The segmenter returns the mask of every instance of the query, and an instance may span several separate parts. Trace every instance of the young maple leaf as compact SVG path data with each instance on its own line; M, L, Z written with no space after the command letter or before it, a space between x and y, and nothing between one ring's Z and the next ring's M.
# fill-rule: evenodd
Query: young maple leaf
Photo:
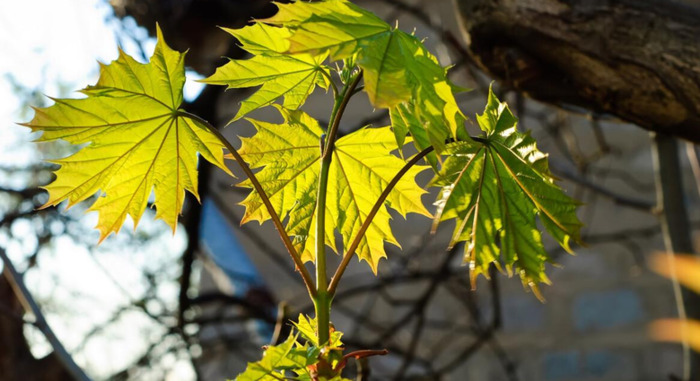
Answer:
M78 152L66 158L51 161L61 166L56 172L56 179L45 188L49 193L49 199L43 207L54 206L67 199L69 207L96 194L98 198L89 209L99 213L100 242L111 233L119 231L127 215L131 216L136 226L144 211L152 191L155 195L156 218L163 219L174 231L182 208L186 190L197 196L197 153L231 175L224 163L222 142L200 122L183 115L179 109L183 101L184 71L184 54L173 50L167 46L158 27L158 42L149 63L143 65L121 51L119 58L108 65L101 64L100 77L97 83L82 90L87 97L83 99L54 99L55 104L47 108L35 109L34 120L24 124L34 131L43 131L38 141L64 140L76 145L86 144Z
M236 381L272 381L289 379L285 375L287 371L291 371L298 375L300 379L312 379L308 367L318 362L318 351L310 351L308 347L300 345L297 341L297 335L291 334L287 339L279 344L266 347L261 360L254 362L249 362L244 372L236 377Z
M323 131L315 120L303 112L279 108L285 120L285 124L275 124L251 120L258 132L251 138L242 138L243 144L239 152L252 168L262 168L257 176L275 209L282 219L289 217L286 227L289 234L295 236L295 243L304 261L313 261L314 257L316 196L320 166L320 142ZM395 147L394 137L389 127L361 129L341 138L336 142L329 173L326 215L325 242L337 251L334 233L337 228L347 246L354 239L372 207L386 186L404 165L403 161L390 153ZM379 259L386 257L384 240L398 246L389 226L390 215L387 209L381 207L357 249L358 258L367 261L375 273ZM421 195L426 192L415 183L416 174L424 170L426 166L413 166L396 185L386 200L386 204L404 216L410 212L430 216L421 201ZM258 193L252 192L242 203L247 208L242 222L253 220L262 222L270 218ZM246 181L240 185L249 187L250 183Z
M453 94L455 88L447 78L446 71L417 37L392 27L377 16L345 0L326 0L312 3L300 2L289 4L278 4L279 12L273 17L259 21L277 25L288 31L280 38L288 42L278 44L274 49L285 49L286 53L328 54L335 60L355 56L357 65L363 70L365 89L373 106L390 109L398 146L402 147L407 132L413 134L417 149L422 150L432 145L439 154L444 148L446 138L469 139L463 127L465 118L458 106ZM437 168L437 156L431 153L427 159ZM398 115L408 115L416 124L409 123Z
M486 137L476 142L459 142L448 145L445 151L447 158L433 185L443 186L442 191L436 203L438 210L435 217L435 225L443 220L458 219L453 235L453 242L466 241L464 261L469 263L473 283L478 274L488 275L488 268L491 262L498 266L501 256L510 274L514 266L524 285L531 287L539 298L538 283L549 283L545 271L545 262L551 261L543 246L540 233L536 225L536 215L545 228L562 247L570 252L569 241L581 242L580 233L581 224L576 215L577 202L564 194L560 187L556 185L548 167L547 156L537 149L534 139L527 133L519 133L516 128L517 119L503 103L490 91L487 107L477 120Z
M251 58L242 60L232 59L226 64L218 68L214 74L199 82L216 85L226 85L229 89L262 86L241 103L241 107L231 122L235 121L256 109L269 105L279 98L284 97L284 106L291 109L299 108L313 91L317 85L328 89L328 67L322 65L328 54L313 55L307 54L281 54L276 51L287 47L285 38L289 36L289 30L257 23L238 30L224 29L242 42L242 48L254 54Z

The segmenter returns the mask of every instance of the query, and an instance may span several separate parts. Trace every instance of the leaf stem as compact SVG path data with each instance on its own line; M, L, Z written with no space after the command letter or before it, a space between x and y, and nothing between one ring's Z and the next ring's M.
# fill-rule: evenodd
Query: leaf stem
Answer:
M337 135L341 118L350 99L355 93L355 89L359 83L363 75L361 70L353 79L348 86L344 88L342 93L336 99L336 104L332 113L330 124L326 139L326 145L322 154L322 159L326 161L326 156L330 156L335 146L335 142Z
M3 272L17 299L23 307L26 312L34 315L33 325L39 329L53 348L53 353L67 372L77 381L89 381L91 380L79 366L75 362L73 358L62 344L49 325L44 315L32 295L27 288L20 273L16 269L3 248L0 248L0 263L4 263L4 268Z
M384 204L385 200L396 185L407 172L411 168L427 155L435 149L431 145L417 154L406 163L397 173L387 185L368 214L351 244L346 251L345 255L332 278L328 289L328 293L332 298L336 291L339 282L350 261L376 214Z
M340 121L347 105L362 77L361 70L335 99L334 107L331 113L330 126L326 138L325 146L321 156L321 161L316 210L316 288L316 294L314 300L318 332L318 341L322 345L328 342L330 337L330 307L332 299L327 290L328 284L326 271L325 234L326 201L327 193L328 177Z
M332 77L331 76L327 71L322 69L321 72L328 80L330 84L333 91L334 96L337 97L338 95L338 91L337 87L334 82Z
M316 295L316 291L310 274L304 265L302 260L294 246L285 229L279 216L272 205L269 198L256 176L244 160L232 145L220 132L220 131L207 121L200 117L182 110L178 110L178 115L190 118L203 125L207 128L224 144L251 182L255 190L261 198L271 218L285 247L291 256L306 286L309 293L313 299Z

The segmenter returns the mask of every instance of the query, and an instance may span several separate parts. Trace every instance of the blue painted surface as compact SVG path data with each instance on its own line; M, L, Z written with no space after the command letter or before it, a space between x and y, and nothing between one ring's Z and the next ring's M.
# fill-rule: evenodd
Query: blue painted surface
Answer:
M583 365L583 371L586 376L596 378L620 376L634 377L634 373L637 368L633 355L629 353L620 353L607 350L600 350L587 353Z
M630 380L635 379L637 369L634 357L630 352L622 353L604 349L584 353L577 351L560 351L545 353L542 358L542 372L546 381L590 380L599 379L609 379Z
M605 351L600 351L588 354L587 354L584 367L586 373L590 374L591 376L595 376L599 377L604 376L610 372L612 368L616 361L615 355L609 352Z
M565 352L555 352L545 354L543 360L543 370L545 381L561 381L575 378L581 375L581 371L579 366L580 354L576 351L569 351Z
M231 281L236 296L243 296L252 287L264 286L264 282L255 266L250 260L246 252L233 233L231 226L211 199L203 199L200 233L204 248L214 261L226 274Z
M546 306L530 294L523 294L523 295L503 297L502 304L502 312L503 326L504 330L512 330L523 331L539 329L544 327L545 323L545 316Z
M255 266L249 258L248 254L237 239L228 221L211 199L204 198L202 208L200 231L201 243L206 252L219 267L224 271L231 283L235 295L244 298L252 288L265 288L265 284L263 279ZM268 343L273 334L274 326L263 321L256 320L251 322L253 331L263 343ZM276 307L271 307L273 316L276 315Z
M572 308L572 316L574 320L575 328L579 331L616 328L626 325L637 323L645 319L646 314L642 304L641 296L636 292L630 289L620 289L612 291L592 292L583 293L575 298Z

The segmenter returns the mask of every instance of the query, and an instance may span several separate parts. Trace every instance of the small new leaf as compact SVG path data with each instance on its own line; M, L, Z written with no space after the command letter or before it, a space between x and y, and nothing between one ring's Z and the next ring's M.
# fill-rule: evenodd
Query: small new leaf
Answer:
M238 30L224 29L242 42L242 47L255 55L251 59L241 60L233 59L228 63L218 68L214 74L200 82L217 85L225 85L229 88L244 88L262 86L250 96L241 102L241 106L232 121L237 120L254 110L268 105L284 96L284 106L291 109L299 108L318 85L324 88L328 87L327 77L329 69L321 63L328 57L326 53L317 55L303 54L279 54L274 51L286 47L285 39L290 33L287 29L274 27L258 23Z
M294 237L294 242L304 261L314 261L316 196L320 166L320 142L323 131L316 121L305 113L278 107L285 121L282 125L250 120L259 132L251 138L243 138L240 153L252 168L262 168L257 176L275 209L282 219L289 218L285 230ZM334 232L339 231L345 244L352 242L380 194L404 164L402 160L390 154L395 147L394 136L389 127L377 128L364 128L337 140L329 173L326 214L325 241L332 248L337 251ZM381 208L375 217L357 249L358 258L367 261L375 272L379 260L385 257L384 240L398 246L389 226L390 214L386 208ZM420 200L424 192L415 182L416 175L427 167L415 165L397 184L386 200L386 204L404 216L411 212L430 216ZM247 208L242 222L253 220L262 222L270 218L257 192L252 192L242 203ZM249 187L250 183L246 181L240 185Z
M248 363L246 370L236 378L236 381L277 381L287 379L284 371L291 371L295 373L297 377L308 379L311 377L307 367L316 363L317 359L318 353L309 353L308 348L297 343L295 334L291 334L285 341L278 345L267 347L260 361Z
M486 137L472 142L459 142L448 145L445 152L447 157L441 170L432 184L442 186L442 192L436 203L438 209L435 219L435 226L440 221L456 219L456 227L453 234L453 242L466 241L464 261L469 263L472 281L480 274L488 275L488 266L493 263L500 267L500 261L504 263L509 274L514 270L521 278L524 285L529 286L541 298L538 289L538 283L549 283L545 270L545 263L551 260L543 246L540 233L536 225L536 215L545 228L561 246L570 252L569 241L580 242L581 224L576 215L577 202L565 195L555 183L547 165L547 156L537 149L534 139L527 133L519 133L516 128L517 118L511 113L506 104L502 103L490 92L487 107L482 115L477 116L477 120Z
M300 314L297 322L293 323L301 336L309 342L313 347L321 347L321 343L318 342L317 322L315 318L311 318L302 314ZM333 330L330 335L329 342L322 346L332 349L340 349L343 345L341 339L343 335L343 332Z
M53 161L61 166L56 172L56 180L47 186L50 198L43 207L54 206L67 199L70 206L97 194L97 199L89 209L99 212L98 227L102 240L112 232L118 232L128 214L137 224L144 211L152 190L155 194L156 217L165 220L174 230L182 207L186 190L197 196L197 153L230 174L224 163L223 152L224 146L208 128L197 121L181 114L180 107L183 100L184 70L184 54L174 51L167 46L158 27L158 42L149 63L143 65L121 51L117 60L108 65L101 65L100 77L96 85L81 90L87 97L83 99L54 99L55 104L47 108L37 109L33 120L25 124L33 130L43 132L38 141L64 140L76 145L86 144L71 157Z
M440 153L444 147L444 140L450 137L468 139L463 127L465 118L459 109L453 94L454 85L447 79L446 71L418 38L394 28L373 14L345 0L327 0L313 3L301 2L290 4L278 4L280 11L274 17L261 21L279 25L291 31L288 37L288 53L300 53L319 54L326 52L335 60L356 56L356 63L364 72L365 89L373 106L390 109L399 147L403 146L405 132L414 133L413 129L402 129L399 124L407 122L395 118L399 113L411 115L426 133L419 131L415 138L416 146L421 150L431 145ZM432 153L428 158L435 167L438 158ZM285 45L277 45L278 50Z

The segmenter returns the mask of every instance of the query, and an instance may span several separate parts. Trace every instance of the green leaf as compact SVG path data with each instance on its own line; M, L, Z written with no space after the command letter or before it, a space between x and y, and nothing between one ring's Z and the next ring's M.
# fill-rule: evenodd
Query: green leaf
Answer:
M328 0L314 3L301 2L285 5L279 3L280 11L276 16L262 21L280 25L292 31L287 52L317 54L328 52L334 60L356 56L356 63L364 72L365 89L373 106L393 110L401 106L429 132L427 140L415 139L419 149L426 148L428 141L439 153L444 147L444 142L448 137L468 139L463 127L465 118L459 109L453 94L453 89L459 89L447 79L446 70L415 36L391 28L388 24L371 13L345 0ZM397 135L397 143L400 148L404 139L398 135L402 131L399 125ZM431 155L431 162L435 165L437 156ZM401 122L392 118L392 124Z
M240 60L232 59L226 64L218 68L214 74L200 82L217 85L226 85L229 89L262 86L249 97L241 102L241 106L233 120L237 120L254 110L271 104L280 97L284 97L284 106L293 109L300 107L317 85L327 88L328 84L324 72L328 73L328 68L322 64L328 54L313 55L305 54L284 55L276 54L273 50L284 44L285 29L256 24L237 31L229 29L224 29L243 41L243 48L257 54L248 60Z
M323 131L315 120L301 111L293 111L278 107L285 120L285 124L275 124L251 120L258 132L253 138L244 138L240 153L252 168L263 168L257 175L273 206L282 219L288 218L286 229L292 237L304 261L314 261L316 193L320 166L320 142ZM334 230L339 231L345 245L350 245L377 199L387 185L404 164L402 160L389 154L395 147L394 135L388 127L378 128L365 128L338 139L329 173L326 214L325 242L337 251ZM389 226L390 215L386 208L381 208L375 217L357 249L358 258L367 261L375 272L379 260L385 256L384 240L398 246ZM415 183L415 176L427 167L415 166L400 180L388 197L385 204L396 210L403 216L410 212L430 215L421 203L421 195L426 192ZM270 218L257 192L252 192L242 203L247 208L242 222L253 220L262 222ZM246 181L240 184L250 188L250 183Z
M544 249L536 221L537 215L545 228L563 248L570 252L569 240L580 242L580 229L582 225L576 215L577 202L564 194L560 187L556 185L547 165L547 156L538 150L534 140L529 133L519 133L516 128L517 118L511 113L506 104L500 102L491 91L487 106L483 114L476 117L481 129L486 132L486 137L475 142L459 142L449 145L445 152L447 158L434 184L443 187L437 202L438 211L435 217L435 223L456 218L456 226L453 236L453 242L466 241L464 261L470 264L472 283L479 274L488 275L489 264L503 262L509 274L514 270L521 277L523 284L531 287L539 296L538 283L549 283L545 270L545 262L552 260Z
M316 54L322 51L328 51L334 60L342 59L350 56L359 51L363 41L390 31L391 27L381 19L372 13L344 0L330 0L310 3L301 1L290 4L277 4L279 11L275 16L259 21L282 26L293 30L293 34L289 39L289 46L287 51L291 53L305 53Z
M321 347L321 343L318 342L317 324L316 319L300 314L297 322L293 323L301 335L303 337L314 347ZM341 340L343 333L342 332L333 330L330 336L328 343L323 346L333 349L341 348L343 344Z
M440 147L436 151L440 152L444 150L447 135L445 131L438 128L430 128L433 124L422 122L416 114L416 108L413 102L406 102L390 109L390 115L392 127L396 141L399 146L403 146L408 132L414 140L415 147L420 151L432 146ZM427 160L434 168L438 168L439 158L435 152L431 152L426 157Z
M288 40L292 33L288 28L276 27L262 23L258 22L251 25L238 29L221 28L236 38L239 42L242 48L248 52L255 55L262 54L275 55L284 52L289 48L289 44Z
M264 351L262 359L260 361L248 363L246 370L235 379L238 381L277 381L286 379L284 371L288 370L292 371L301 376L309 376L308 366L317 362L317 354L314 356L310 356L306 346L299 345L296 341L296 335L291 334L283 343L275 346L270 346Z
M83 99L54 99L55 105L42 109L37 109L33 120L25 125L36 131L43 131L39 141L64 140L76 145L85 145L73 156L53 161L61 166L56 173L56 180L46 187L49 192L49 199L44 207L56 205L65 200L69 200L69 207L90 197L95 194L99 196L90 209L99 212L98 227L102 240L112 232L118 232L128 214L137 224L147 204L151 191L155 192L156 217L165 220L174 230L181 210L186 190L197 196L197 153L230 174L223 161L223 144L201 123L180 114L185 79L184 66L184 55L167 47L158 27L158 41L150 63L142 64L122 52L117 60L108 65L101 65L100 77L96 85L81 90L87 97Z

